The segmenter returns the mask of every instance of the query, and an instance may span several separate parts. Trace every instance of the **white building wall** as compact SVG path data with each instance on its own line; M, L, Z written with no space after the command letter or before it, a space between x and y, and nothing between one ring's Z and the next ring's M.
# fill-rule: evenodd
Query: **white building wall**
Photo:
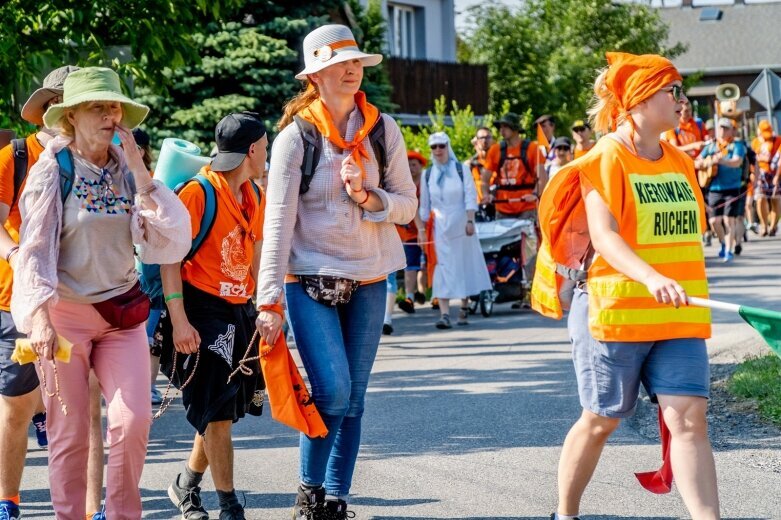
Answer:
M456 61L456 43L455 20L454 0L382 0L382 6L383 12L387 19L388 13L388 3L416 8L416 14L422 14L423 22L416 32L416 39L423 52L412 57L429 60L452 62ZM367 0L361 0L362 5L366 5Z

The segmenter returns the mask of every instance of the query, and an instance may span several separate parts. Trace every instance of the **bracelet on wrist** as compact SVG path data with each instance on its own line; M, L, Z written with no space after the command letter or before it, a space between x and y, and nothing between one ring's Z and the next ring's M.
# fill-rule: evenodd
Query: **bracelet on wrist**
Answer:
M166 295L164 299L165 303L167 303L172 300L175 299L183 299L183 294L180 292L175 292L177 293L172 293L168 295Z
M360 206L364 204L369 200L370 194L368 190L366 190L363 187L361 191L365 191L366 192L366 196L364 200L361 202L356 203Z
M10 257L19 250L19 246L17 245L18 246L13 246L7 253L5 257L5 261L8 262L10 261Z

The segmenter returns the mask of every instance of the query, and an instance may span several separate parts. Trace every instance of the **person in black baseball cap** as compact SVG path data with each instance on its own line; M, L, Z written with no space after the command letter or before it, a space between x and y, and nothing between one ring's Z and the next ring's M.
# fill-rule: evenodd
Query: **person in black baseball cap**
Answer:
M240 112L231 114L223 118L218 124L215 131L215 139L218 151L211 164L212 171L228 172L238 168L244 160L250 150L251 146L266 136L266 128L258 114L250 112Z
M192 378L181 390L187 419L196 431L194 444L188 461L169 487L168 495L183 517L189 520L206 520L208 515L200 499L200 483L205 470L209 467L219 500L221 520L242 520L246 517L234 489L232 424L248 415L261 415L263 400L263 382L257 363L248 366L250 375L236 369L245 355L258 356L257 345L251 346L256 311L250 299L255 292L263 230L265 198L252 179L260 176L265 167L267 142L265 126L257 114L242 112L228 115L217 124L215 135L218 151L210 164L202 169L197 179L185 185L179 194L190 214L194 241L198 244L183 263L162 266L161 271L168 314L161 318L160 328L162 339L161 364L167 374L173 367L179 382ZM209 189L216 203L216 212L206 211ZM197 241L201 229L207 230L205 237ZM174 349L178 354L175 368L173 357Z

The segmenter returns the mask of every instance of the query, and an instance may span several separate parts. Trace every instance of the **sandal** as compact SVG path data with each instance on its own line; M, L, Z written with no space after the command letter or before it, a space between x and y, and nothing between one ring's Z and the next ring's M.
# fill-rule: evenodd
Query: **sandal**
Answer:
M436 323L435 325L437 329L441 329L442 330L447 329L451 329L452 327L450 316L444 313Z

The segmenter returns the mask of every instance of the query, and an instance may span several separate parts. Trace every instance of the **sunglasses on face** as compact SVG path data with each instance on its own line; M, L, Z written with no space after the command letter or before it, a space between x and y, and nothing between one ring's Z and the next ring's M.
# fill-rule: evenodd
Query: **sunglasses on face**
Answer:
M682 85L674 85L665 89L660 89L663 91L672 93L673 100L676 102L680 102L682 98L685 94Z
M579 126L577 127L573 127L572 130L573 131L577 133L579 133L585 131L586 131L587 127L583 126Z
M434 144L430 146L431 151L432 150L439 149L443 149L447 148L447 145L445 144Z

